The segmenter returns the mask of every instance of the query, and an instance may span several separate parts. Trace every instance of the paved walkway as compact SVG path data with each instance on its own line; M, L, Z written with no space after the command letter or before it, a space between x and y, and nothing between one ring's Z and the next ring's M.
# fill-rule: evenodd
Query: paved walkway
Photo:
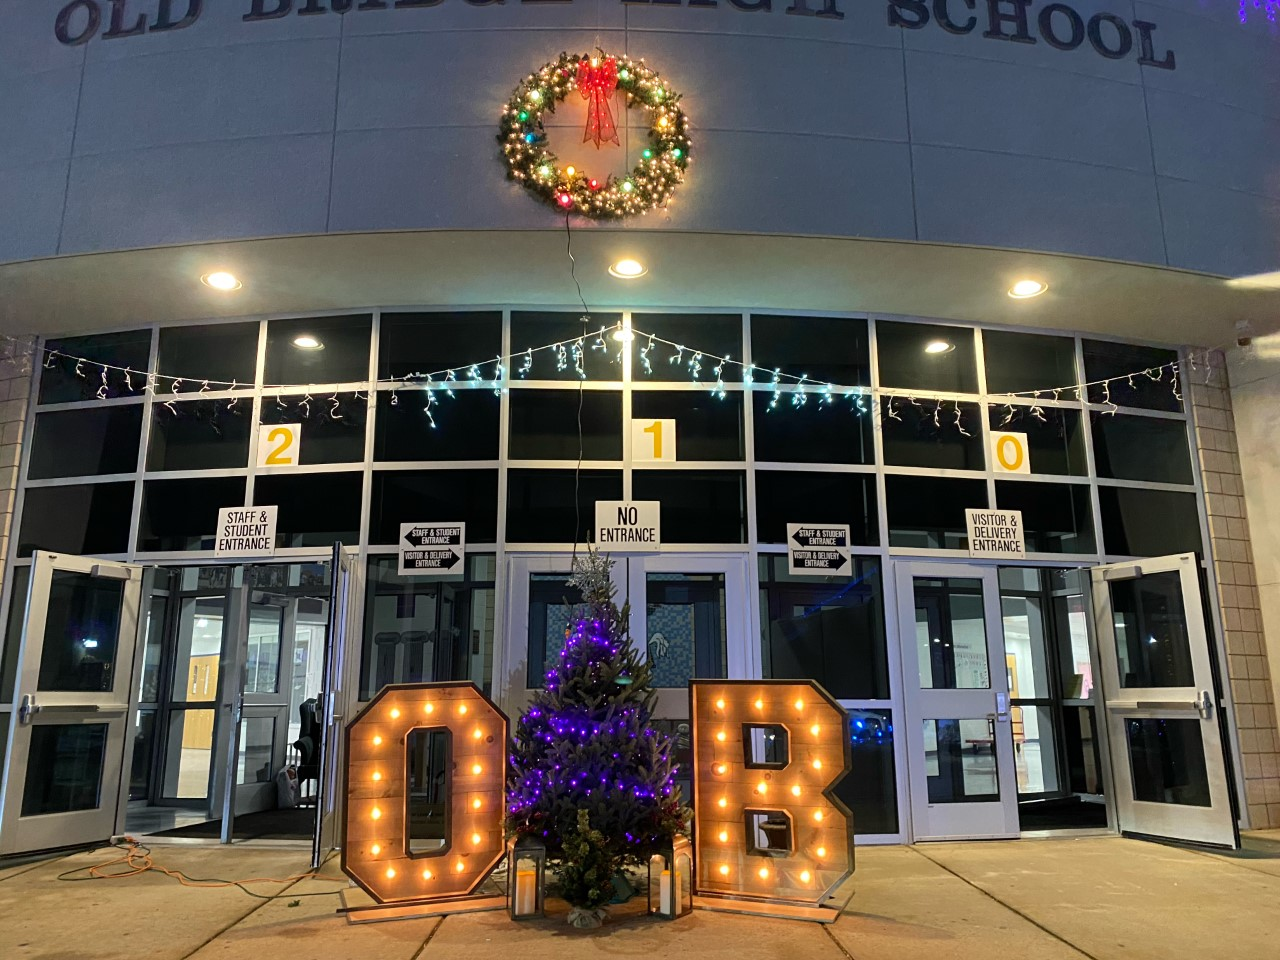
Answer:
M693 960L987 960L1010 957L1019 960L1272 960L1280 955L1280 831L1252 834L1240 855L1204 853L1117 838L946 844L859 849L854 898L843 918L830 926L703 912L671 925L637 915L638 904L622 908L600 931L573 931L558 917L518 925L495 913L352 926L335 914L341 883L317 879L254 885L257 893L285 895L273 900L254 899L234 887L192 890L154 871L122 879L73 883L57 880L58 874L111 859L111 850L0 868L0 958L11 960L486 960L592 960L604 957L687 957ZM289 877L305 860L299 851L165 846L155 848L155 861L203 878Z

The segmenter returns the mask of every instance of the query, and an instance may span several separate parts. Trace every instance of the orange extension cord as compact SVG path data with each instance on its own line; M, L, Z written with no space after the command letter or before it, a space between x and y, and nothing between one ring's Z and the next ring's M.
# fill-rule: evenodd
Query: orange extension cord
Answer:
M112 846L124 851L122 855L102 863L65 872L56 879L68 881L111 880L128 878L150 872L157 872L178 881L183 886L199 889L237 887L243 892L259 899L296 898L306 896L331 896L331 893L282 894L268 895L257 893L247 888L247 884L268 883L283 884L308 879L341 883L347 882L345 877L322 876L313 871L282 878L252 878L240 880L226 880L219 878L194 878L180 870L168 868L155 862L150 848L127 836L122 843L117 843Z

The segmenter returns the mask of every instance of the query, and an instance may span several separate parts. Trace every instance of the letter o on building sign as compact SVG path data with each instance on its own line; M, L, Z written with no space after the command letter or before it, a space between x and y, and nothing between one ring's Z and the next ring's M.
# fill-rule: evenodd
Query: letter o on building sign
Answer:
M701 896L784 902L817 908L853 870L853 815L831 791L852 768L847 714L827 692L813 681L694 681L691 685L691 712L694 730L694 779L696 834L696 890Z
M394 684L383 689L349 725L346 732L346 805L342 865L344 872L379 902L417 901L469 895L482 883L504 855L503 810L506 767L507 718L473 683ZM442 847L415 853L409 838L409 740L414 731L445 734L444 782L445 835Z

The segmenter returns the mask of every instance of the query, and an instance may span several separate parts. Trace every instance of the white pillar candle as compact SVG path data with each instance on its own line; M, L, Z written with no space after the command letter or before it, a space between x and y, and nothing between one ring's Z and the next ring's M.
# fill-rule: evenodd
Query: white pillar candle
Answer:
M532 915L536 910L536 871L532 869L519 869L516 875L516 889L515 902L517 915Z
M674 902L672 898L673 890L673 879L671 870L664 870L661 875L660 880L660 894L659 899L661 913L669 915L674 913Z

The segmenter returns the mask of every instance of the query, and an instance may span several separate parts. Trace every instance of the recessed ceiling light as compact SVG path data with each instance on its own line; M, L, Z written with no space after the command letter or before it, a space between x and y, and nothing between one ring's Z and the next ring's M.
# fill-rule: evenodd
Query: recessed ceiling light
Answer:
M324 349L324 343L314 336L305 334L294 338L292 342L295 347L306 350L320 350Z
M242 282L234 275L225 271L214 271L201 276L201 282L210 287L222 291L230 291L242 288Z
M640 262L634 259L626 258L615 262L608 268L608 272L615 278L624 279L635 279L647 274L647 269Z
M935 339L928 342L923 350L928 354L944 354L950 352L955 349L955 345L945 340Z
M1017 281L1008 291L1009 297L1017 299L1025 299L1037 296L1047 291L1047 284L1037 280L1028 278Z

